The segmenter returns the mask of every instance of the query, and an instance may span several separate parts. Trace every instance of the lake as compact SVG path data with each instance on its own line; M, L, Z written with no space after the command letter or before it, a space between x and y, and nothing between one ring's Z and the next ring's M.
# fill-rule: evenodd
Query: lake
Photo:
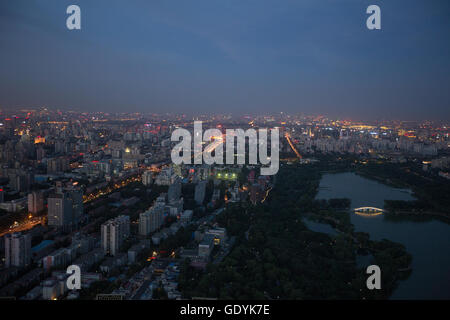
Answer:
M350 211L351 220L355 227L355 231L366 232L370 234L371 239L376 240L387 239L404 244L408 252L413 255L412 272L408 279L400 282L398 287L392 295L391 299L450 299L450 225L437 220L423 222L403 221L389 221L382 215L371 217L360 216ZM397 189L357 175L351 172L332 174L323 174L316 199L347 198L351 200L351 207L373 206L379 208L384 208L384 200L414 200L409 190Z

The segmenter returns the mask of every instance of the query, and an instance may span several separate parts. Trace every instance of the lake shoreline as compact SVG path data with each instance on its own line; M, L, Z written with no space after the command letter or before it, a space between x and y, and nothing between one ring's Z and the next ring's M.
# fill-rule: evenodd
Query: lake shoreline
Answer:
M371 239L378 241L384 238L404 245L413 258L411 266L400 271L405 274L411 272L407 280L402 279L391 295L389 299L450 299L450 280L444 280L450 277L444 270L450 270L450 257L441 254L450 250L450 231L448 221L441 221L448 217L432 211L412 212L408 210L396 210L371 218L363 217L349 213L355 232L361 232L369 234ZM369 206L384 208L384 200L393 200L410 201L415 200L411 191L407 192L398 185L388 185L383 181L359 174L354 170L338 170L339 172L323 172L320 182L316 199L349 198L352 202L352 207Z

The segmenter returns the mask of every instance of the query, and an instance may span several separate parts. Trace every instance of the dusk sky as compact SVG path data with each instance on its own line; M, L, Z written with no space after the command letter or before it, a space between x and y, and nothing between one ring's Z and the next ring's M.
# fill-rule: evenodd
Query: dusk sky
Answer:
M1 0L0 5L0 108L43 106L90 111L111 111L177 112L189 114L206 113L262 114L283 111L293 113L324 114L341 118L372 119L450 119L450 0L305 0L193 0L189 1L157 0L57 0ZM66 9L72 3L81 7L82 30L69 31L66 27ZM367 30L366 25L366 7L375 3L381 7L381 30Z

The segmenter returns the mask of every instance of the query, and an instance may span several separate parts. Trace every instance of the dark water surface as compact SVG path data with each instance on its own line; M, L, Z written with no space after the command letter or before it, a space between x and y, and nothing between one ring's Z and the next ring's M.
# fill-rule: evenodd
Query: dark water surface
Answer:
M357 215L352 211L350 215L356 231L366 232L370 234L371 239L378 240L385 238L405 245L407 250L413 256L412 273L408 279L400 282L391 299L450 299L450 225L437 220L423 222L401 221L389 221L382 215L371 217L365 217ZM384 200L414 200L409 190L397 189L357 175L351 172L334 174L324 174L320 183L317 199L346 198L351 199L351 207L373 206L379 208L384 208Z

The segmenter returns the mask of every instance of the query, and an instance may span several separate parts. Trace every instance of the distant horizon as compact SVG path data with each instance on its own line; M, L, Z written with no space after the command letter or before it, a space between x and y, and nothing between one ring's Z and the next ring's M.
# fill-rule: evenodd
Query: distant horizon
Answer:
M450 118L450 2L446 0L421 0L375 1L381 9L381 30L369 30L366 25L368 5L375 4L368 0L277 1L273 0L176 2L87 0L16 0L0 2L0 105L10 108L35 105L57 106L84 111L120 112L124 110L142 112L262 114L283 111L288 113L325 114L334 117L361 119L438 120ZM74 4L81 8L81 30L69 30L66 25L67 7Z
M135 110L121 111L89 110L78 108L61 107L41 106L35 106L5 107L0 106L0 113L7 112L13 114L22 110L32 109L41 109L46 108L50 110L56 110L65 112L88 113L99 113L115 115L126 114L136 114L149 115L153 114L158 116L169 115L174 116L181 115L194 118L204 116L220 116L243 117L269 117L280 116L282 113L288 116L303 117L324 117L330 119L341 121L385 121L418 122L426 122L428 121L444 123L450 123L450 119L416 118L388 118L379 116L370 118L359 118L350 116L336 115L325 113L316 113L294 112L283 111L273 112L266 112L258 114L254 113L220 112L209 113L201 112L196 113L178 112L163 112L160 110Z

